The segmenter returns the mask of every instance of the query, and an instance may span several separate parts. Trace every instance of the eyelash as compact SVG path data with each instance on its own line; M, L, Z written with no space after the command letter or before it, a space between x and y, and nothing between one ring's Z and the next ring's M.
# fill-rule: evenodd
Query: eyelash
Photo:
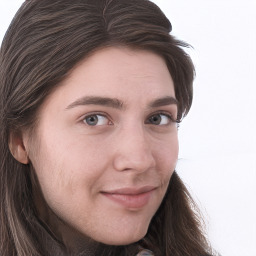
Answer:
M152 117L158 115L162 115L167 117L170 121L170 123L177 123L179 122L175 119L173 117L170 113L162 112L164 111L161 111L154 113L150 115L147 119L148 120Z
M150 118L151 118L158 115L162 115L168 118L170 122L170 123L162 125L156 125L157 126L167 126L171 124L172 123L176 123L177 127L179 127L179 121L173 118L174 117L170 114L165 112L160 112L162 111L151 114L148 118L147 116L146 124L150 124L154 125L155 124L153 124L149 122ZM94 113L92 113L83 117L82 120L85 124L92 127L95 126L102 126L100 125L90 125L86 122L86 118L87 119L91 117L100 116L108 119L108 122L112 123L107 125L113 125L113 122L112 122L110 117L105 113L97 112ZM98 122L98 119L97 120Z
M97 112L94 113L92 113L87 115L82 118L82 121L89 126L93 127L94 126L98 126L96 125L91 125L87 124L85 120L88 118L92 117L97 116L105 117L108 121L109 122L110 122L112 123L107 125L111 125L114 123L110 120L112 119L105 113Z

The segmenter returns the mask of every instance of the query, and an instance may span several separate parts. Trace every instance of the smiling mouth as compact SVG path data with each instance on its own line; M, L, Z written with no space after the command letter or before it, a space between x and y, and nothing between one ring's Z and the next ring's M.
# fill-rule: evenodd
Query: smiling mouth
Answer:
M126 208L133 209L139 209L143 207L148 204L153 193L156 189L156 187L142 187L144 188L136 189L132 189L128 188L113 190L115 191L101 192L102 196L103 195L112 201Z

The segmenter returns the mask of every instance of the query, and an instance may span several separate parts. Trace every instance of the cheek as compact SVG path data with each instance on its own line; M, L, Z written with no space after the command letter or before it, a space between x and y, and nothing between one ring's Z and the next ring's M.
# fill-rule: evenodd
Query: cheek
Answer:
M155 146L155 159L157 160L157 164L162 167L159 169L163 169L167 171L168 172L173 172L175 168L178 158L179 147L178 140L177 136L172 136L172 137L164 141L163 141Z
M155 155L155 159L157 159L157 165L158 175L159 175L162 182L163 193L165 194L166 191L169 184L169 182L174 171L175 170L178 158L179 146L177 137L173 137L163 142L158 144L156 148Z
M33 154L31 156L31 160L36 171L36 173L44 195L46 199L62 200L64 198L71 197L75 192L85 188L89 191L93 185L100 177L102 175L108 164L108 160L106 147L102 147L101 143L87 138L87 140L82 136L72 136L70 134L61 134L55 133L54 136L50 133L45 134L41 133L41 143L37 150L33 150ZM99 162L99 154L101 160Z

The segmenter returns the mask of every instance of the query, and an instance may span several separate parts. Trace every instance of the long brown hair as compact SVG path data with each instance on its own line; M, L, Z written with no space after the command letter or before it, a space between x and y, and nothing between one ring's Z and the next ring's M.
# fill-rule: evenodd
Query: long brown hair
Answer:
M0 192L0 256L44 256L49 255L47 249L42 246L38 229L39 224L32 196L31 166L19 163L13 157L8 147L10 132L18 133L23 129L32 129L37 120L37 111L46 98L68 75L74 66L88 56L99 49L105 47L123 45L127 47L152 51L164 58L174 82L176 97L178 101L178 117L180 121L188 112L192 102L192 85L194 77L194 67L190 58L182 48L188 45L169 34L171 30L171 23L157 6L148 0L31 0L23 3L13 20L4 38L0 52ZM132 245L118 247L103 245L99 247L98 255L133 255L138 252L139 248L146 248L152 250L155 255L194 256L207 255L211 252L201 227L201 217L197 214L195 204L176 172L174 172L166 195L159 209L152 220L147 235L142 240Z

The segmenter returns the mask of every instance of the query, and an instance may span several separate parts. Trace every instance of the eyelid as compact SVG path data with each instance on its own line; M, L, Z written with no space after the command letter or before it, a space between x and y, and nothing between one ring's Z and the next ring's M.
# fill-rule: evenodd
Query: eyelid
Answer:
M98 111L93 111L95 112L92 112L85 114L78 119L78 123L79 122L83 121L82 122L87 118L91 116L96 115L102 116L108 119L111 123L112 125L113 123L113 122L111 118L107 113Z
M171 121L172 122L179 123L180 121L176 118L173 117L173 114L167 111L166 111L161 110L157 111L153 113L151 113L147 118L147 120L152 116L160 114L158 115L164 115L168 117Z

